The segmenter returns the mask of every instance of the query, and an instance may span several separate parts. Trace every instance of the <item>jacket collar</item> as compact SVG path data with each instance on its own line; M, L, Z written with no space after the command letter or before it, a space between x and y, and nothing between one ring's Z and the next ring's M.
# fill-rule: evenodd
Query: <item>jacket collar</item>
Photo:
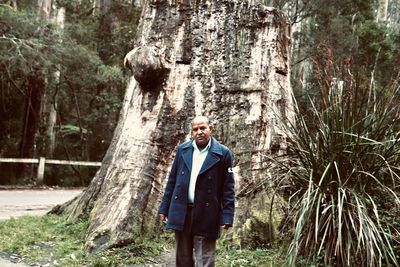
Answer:
M211 145L210 147L206 158L199 173L199 175L201 174L210 168L218 162L223 154L222 147L220 143L213 137L211 137ZM183 144L182 145L182 152L184 161L190 171L192 168L193 150L192 141L188 141Z

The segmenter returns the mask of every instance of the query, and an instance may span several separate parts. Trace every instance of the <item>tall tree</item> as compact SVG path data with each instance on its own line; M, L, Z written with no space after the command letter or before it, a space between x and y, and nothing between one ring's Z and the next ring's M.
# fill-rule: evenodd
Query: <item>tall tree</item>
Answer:
M44 90L42 100L40 112L40 123L38 135L39 140L37 146L39 149L39 156L52 157L56 146L56 134L55 129L57 117L57 113L56 109L57 105L57 101L56 88L60 86L60 66L49 73L45 79L46 83L46 89ZM55 25L60 31L64 28L65 22L65 7L56 7L56 1L52 0L38 0L38 14L39 18ZM63 40L59 39L53 42L60 42Z
M46 85L45 78L45 74L42 66L38 63L32 67L31 72L27 77L26 89L27 93L27 97L25 103L25 109L23 123L23 128L20 146L20 157L25 158L32 158L36 156L36 144L38 137L41 118L41 110L43 98L45 94L45 89ZM28 179L33 179L33 166L23 164L19 170L19 176ZM39 6L39 14L42 14L47 11L46 7Z
M285 134L279 128L281 121L291 117L291 93L289 83L290 26L286 17L275 9L258 4L251 4L247 1L145 1L135 48L125 57L125 63L133 71L133 76L129 82L119 120L112 142L103 160L102 166L87 189L75 199L54 210L68 214L70 221L89 215L90 223L87 234L86 246L89 251L126 244L143 235L154 233L160 226L156 219L156 213L168 168L172 160L174 148L181 142L190 136L188 129L192 117L201 114L208 115L216 126L215 136L232 149L236 160L235 166L238 188L238 211L236 231L240 231L247 219L253 215L253 209L257 206L265 207L264 197L249 199L246 189L250 184L260 184L268 174L267 155L278 152L284 145Z
M26 88L27 94L25 105L25 113L23 121L23 128L20 146L20 157L25 158L31 158L39 156L45 156L53 153L55 145L55 135L54 131L55 121L55 104L49 92L50 84L50 80L54 84L58 84L59 76L59 72L55 70L51 73L46 71L46 67L40 64L40 60L32 66L30 73L27 76ZM38 1L38 15L39 19L47 20L50 24L54 22L62 26L64 22L64 9L57 10L54 1L50 0ZM27 178L33 178L33 169L31 165L22 165L18 175ZM47 28L41 28L42 34L47 35ZM50 79L56 79L55 83ZM52 40L56 42L59 40Z
M40 110L42 98L44 91L45 82L44 81L44 76L40 66L33 66L31 73L27 76L26 89L27 94L26 96L24 117L23 120L23 127L22 136L20 144L20 158L33 158L35 154L35 138L37 134L39 126L40 114ZM33 169L31 165L24 165L26 164L20 166L19 172L19 176L28 179L32 179Z

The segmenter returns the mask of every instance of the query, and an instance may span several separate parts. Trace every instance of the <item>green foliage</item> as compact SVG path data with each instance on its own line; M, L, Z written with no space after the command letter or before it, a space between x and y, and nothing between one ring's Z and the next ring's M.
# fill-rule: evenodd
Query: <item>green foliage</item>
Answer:
M65 137L71 135L78 135L82 133L82 134L86 134L88 133L87 129L82 129L77 126L67 124L69 125L61 125L60 133Z
M136 28L132 27L132 25L137 25L140 13L141 12L130 3L125 1L112 1L108 7L98 13L98 17L97 42L99 45L97 49L100 56L104 62L113 63L118 62L121 66L124 57L133 47L133 41L135 38L136 32ZM111 23L115 17L119 18L119 23Z
M0 110L0 127L4 130L0 132L1 156L18 157L20 153L21 136L24 129L24 116L25 108L29 103L28 77L39 76L45 81L44 95L56 106L57 116L55 154L57 159L88 160L97 161L101 160L110 142L114 128L117 122L128 75L123 70L123 57L132 48L140 11L122 1L113 1L108 10L93 10L92 1L57 1L56 5L66 7L67 20L63 30L51 22L38 19L36 5L32 5L25 1L19 1L19 9L15 10L7 4L0 4L0 102L3 106ZM40 125L37 135L36 154L48 157L46 147L46 125ZM69 171L63 174L55 170L48 175L70 176ZM64 127L67 125L75 125L75 129ZM63 181L62 177L54 180ZM9 177L15 176L11 172ZM41 123L46 120L42 117Z
M384 266L397 265L399 261L399 226L397 222L400 204L400 169L398 165L400 154L400 112L398 106L400 99L400 89L395 82L393 86L382 89L377 89L368 83L359 84L349 76L340 77L343 82L326 83L328 77L324 76L326 87L320 86L322 101L310 100L311 112L302 114L297 108L297 121L292 125L286 125L285 129L289 133L288 154L277 160L277 166L272 170L279 179L278 183L282 193L287 196L291 206L290 212L294 219L295 225L292 242L289 251L289 259L291 266L295 265L300 256L332 266Z
M324 55L321 55L319 47L323 46L330 47L335 63L339 66L346 65L350 67L352 72L357 74L357 80L368 79L371 72L375 73L375 81L377 86L386 87L389 81L393 80L393 75L397 73L394 69L392 63L399 58L398 50L400 45L398 41L399 29L384 23L375 21L376 1L368 0L364 1L353 1L347 0L338 2L338 1L319 0L315 2L313 11L310 15L308 21L302 26L301 31L294 33L294 37L301 46L294 54L295 60L301 59L300 62L306 58L311 59L312 62L321 64L321 58L323 61ZM296 67L295 65L291 83L294 85L294 90L304 89L297 79L301 78L296 73ZM308 83L315 85L314 75L308 72Z
M123 73L122 73L121 69L116 66L100 66L99 70L98 71L98 79L100 82L107 83L114 83L119 82L124 79Z
M50 40L55 37L51 31L46 25L42 25L33 19L31 14L20 12L15 12L12 8L2 5L0 8L0 19L1 49L2 51L0 59L2 69L5 69L8 76L3 73L4 78L7 79L16 80L15 78L9 75L17 71L21 75L27 75L36 67L43 65L51 65L51 60L47 60L43 54L45 51L52 51L52 48L49 43ZM54 55L50 55L51 59Z

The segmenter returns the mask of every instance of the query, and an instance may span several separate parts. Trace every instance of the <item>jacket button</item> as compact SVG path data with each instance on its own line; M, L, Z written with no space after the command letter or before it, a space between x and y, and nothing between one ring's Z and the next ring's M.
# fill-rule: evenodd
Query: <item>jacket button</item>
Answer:
M181 174L184 175L184 171L182 171Z
M206 207L209 207L210 204L207 202L205 204Z
M209 189L208 188L207 193L211 193L211 189Z
M174 198L175 200L178 199L178 196L175 196Z
M212 177L210 176L208 176L208 180L212 180Z

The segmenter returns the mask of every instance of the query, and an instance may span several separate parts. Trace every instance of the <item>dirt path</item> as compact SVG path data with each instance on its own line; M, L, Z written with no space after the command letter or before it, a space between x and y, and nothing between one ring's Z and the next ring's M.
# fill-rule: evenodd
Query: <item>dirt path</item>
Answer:
M153 267L174 267L175 265L175 252L172 248L171 250L167 250L162 253L157 257L154 259L148 259L146 265L144 266Z

